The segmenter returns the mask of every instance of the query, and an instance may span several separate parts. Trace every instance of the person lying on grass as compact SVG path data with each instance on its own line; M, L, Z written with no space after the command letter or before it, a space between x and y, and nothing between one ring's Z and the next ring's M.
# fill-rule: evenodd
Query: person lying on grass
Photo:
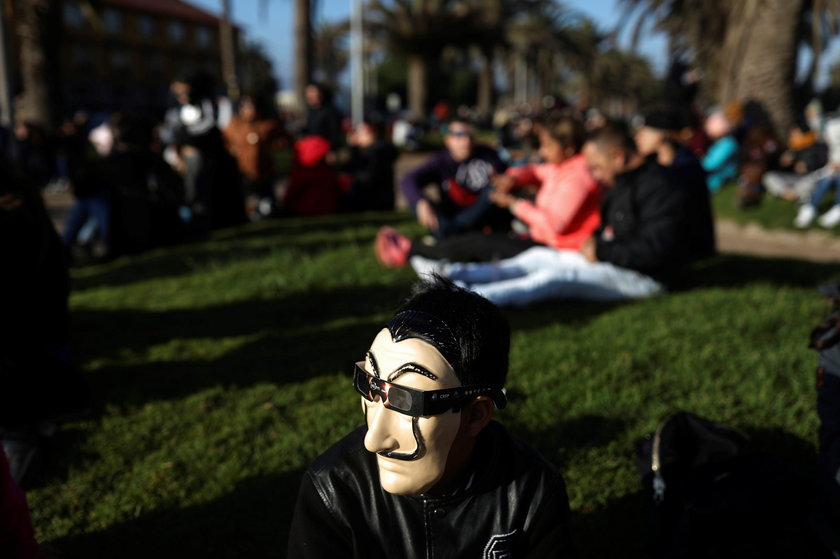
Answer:
M569 509L564 480L538 452L511 436L503 426L492 420L494 409L506 406L504 387L508 367L509 325L494 304L439 277L419 284L387 325L378 332L364 359L354 364L353 377L365 423L320 456L304 474L291 527L288 558L379 557L531 557L550 558L570 556Z
M682 265L693 258L690 241L688 196L653 158L647 159L640 155L626 125L618 122L610 122L592 133L582 150L593 176L605 189L601 210L601 226L577 251L539 247L531 248L512 258L490 263L430 263L426 266L415 258L411 264L421 276L433 271L445 275L499 305L523 305L549 299L617 300L652 296L664 292L666 282L675 278Z
M539 133L541 164L516 167L492 178L493 189L489 194L490 201L501 209L506 209L528 228L525 234L471 232L440 239L434 244L414 243L390 227L383 227L378 234L375 245L377 258L385 266L398 267L406 264L414 256L435 260L482 262L512 257L534 246L549 246L554 248L577 250L594 233L600 222L599 205L601 192L592 176L580 151L585 138L583 123L574 117L565 116L544 125ZM515 191L526 187L538 187L534 202L515 195Z

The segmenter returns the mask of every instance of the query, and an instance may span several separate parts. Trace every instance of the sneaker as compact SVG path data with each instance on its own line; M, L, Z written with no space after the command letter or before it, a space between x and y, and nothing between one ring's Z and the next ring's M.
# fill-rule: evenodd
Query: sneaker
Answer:
M828 228L832 228L839 224L840 224L840 204L835 205L828 211L818 218L818 223L823 227Z
M394 268L405 266L408 260L408 256L411 248L411 240L394 229L388 226L383 226L376 235L375 244L375 253L378 260L383 266Z
M814 206L810 204L806 204L801 206L794 221L794 225L798 228L807 228L813 221L816 216L816 210Z
M435 260L416 255L409 259L410 264L419 277L427 277L436 274L444 276L446 275L445 262L440 260Z

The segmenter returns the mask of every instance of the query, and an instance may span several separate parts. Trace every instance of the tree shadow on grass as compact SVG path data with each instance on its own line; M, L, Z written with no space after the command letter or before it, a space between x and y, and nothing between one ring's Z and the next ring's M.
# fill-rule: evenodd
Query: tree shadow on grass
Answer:
M240 240L279 235L285 236L311 233L317 231L333 231L337 228L380 227L384 225L399 225L413 222L409 214L398 212L362 212L300 218L281 218L269 220L253 225L223 230L214 234L213 239L218 240L223 240L235 239Z
M83 361L107 360L104 365L88 374L95 395L101 403L139 403L160 399L179 398L212 386L247 386L262 382L294 382L340 371L362 356L384 321L378 314L387 315L406 296L406 289L396 286L370 286L363 288L308 292L271 300L247 301L205 308L155 312L132 310L81 310L74 313L76 345ZM229 350L217 350L226 341L233 344ZM180 358L179 353L190 353L191 359ZM206 351L211 357L202 360L201 351Z
M67 559L114 558L132 559L165 558L180 559L190 557L215 558L248 557L253 559L284 557L288 539L288 533L301 476L300 470L279 475L251 478L240 481L232 492L211 502L178 509L152 512L96 531L46 542L66 553Z
M603 446L619 438L627 430L627 422L618 418L592 414L586 414L581 416L566 419L552 426L547 426L541 429L532 429L510 418L505 418L504 423L513 434L541 452L547 459L556 465L564 463L568 452L574 449L589 448Z
M768 283L781 286L812 287L837 279L840 275L840 267L836 264L812 262L801 260L782 258L767 258L728 254L720 254L689 266L672 288L679 291L702 287L741 287L756 283Z
M571 326L584 326L591 320L602 314L607 313L622 306L633 304L633 301L611 302L602 302L567 300L550 300L526 307L514 307L502 309L509 322L513 332L544 328L547 324L560 323Z
M744 432L750 439L749 446L751 450L768 454L774 457L791 468L794 472L805 480L815 478L818 455L816 445L798 436L775 427L772 428L753 426L744 428Z
M217 231L207 242L182 244L178 246L159 249L119 259L106 265L77 268L73 274L72 289L78 292L105 286L112 287L148 280L183 276L194 273L210 264L223 264L250 259L260 259L280 250L290 250L305 254L315 254L344 247L347 243L347 236L336 235L336 231L344 230L360 245L372 245L376 229L383 225L406 221L406 215L388 212L378 213L342 214L322 217L279 219ZM260 240L266 243L249 246L248 242Z
M640 490L611 500L604 506L593 507L585 506L572 511L571 520L572 537L577 547L579 559L614 557L619 557L627 559L649 557L645 552L650 514L650 506L644 491Z

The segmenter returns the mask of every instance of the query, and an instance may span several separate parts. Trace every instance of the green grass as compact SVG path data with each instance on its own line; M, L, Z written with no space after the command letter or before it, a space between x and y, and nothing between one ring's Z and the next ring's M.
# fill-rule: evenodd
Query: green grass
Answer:
M778 229L796 231L802 231L792 225L800 204L766 194L763 195L759 206L742 210L737 207L738 191L736 184L729 184L712 196L712 206L716 217L731 220L741 224L752 223L758 224L765 229ZM827 230L819 226L816 221L807 229L827 231L834 235L840 235L840 226ZM828 210L834 202L832 196L827 196L820 205L819 212L821 213Z
M50 466L28 496L38 537L75 557L283 557L300 474L310 461L363 420L349 382L348 365L360 358L415 279L411 271L379 268L372 253L372 237L383 222L416 234L417 228L398 213L265 222L217 233L208 243L181 246L73 270L73 341L102 410L92 418L64 425L58 432ZM585 557L638 557L645 531L645 502L634 468L634 443L673 410L684 409L746 430L757 445L780 456L806 476L814 468L817 420L812 379L816 356L805 347L808 332L828 307L813 287L836 277L836 267L802 262L720 256L693 268L683 287L666 297L626 304L545 303L528 309L505 310L513 330L508 406L497 418L552 459L567 478L575 537Z

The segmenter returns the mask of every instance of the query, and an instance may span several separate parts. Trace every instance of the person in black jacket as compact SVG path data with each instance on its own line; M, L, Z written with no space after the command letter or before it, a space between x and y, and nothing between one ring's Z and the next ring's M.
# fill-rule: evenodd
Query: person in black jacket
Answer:
M398 153L392 143L383 138L381 128L373 121L366 121L359 124L347 137L347 143L349 147L349 159L341 168L350 182L344 202L345 209L352 211L379 210L393 210L395 201L394 168Z
M330 142L331 149L335 150L340 146L342 139L341 115L333 104L331 91L321 84L311 83L305 89L305 96L307 105L305 126L302 131L303 136L313 135L321 137Z
M523 305L552 298L602 300L615 300L653 296L663 292L667 282L673 280L683 264L691 258L688 216L690 198L684 188L675 188L666 170L653 159L646 159L638 153L634 140L624 123L610 122L593 132L582 149L593 176L606 191L602 199L600 228L578 251L560 250L544 247L531 248L513 258L491 263L452 263L435 266L432 270L447 276L499 305ZM413 263L419 274L426 273Z
M304 474L292 523L288 551L288 558L379 557L532 557L549 558L570 556L569 507L563 479L539 453L511 436L502 425L492 421L494 407L506 406L504 387L508 366L509 326L497 307L437 276L423 283L376 336L364 360L354 364L354 387L359 392L366 425L352 432L319 457Z

